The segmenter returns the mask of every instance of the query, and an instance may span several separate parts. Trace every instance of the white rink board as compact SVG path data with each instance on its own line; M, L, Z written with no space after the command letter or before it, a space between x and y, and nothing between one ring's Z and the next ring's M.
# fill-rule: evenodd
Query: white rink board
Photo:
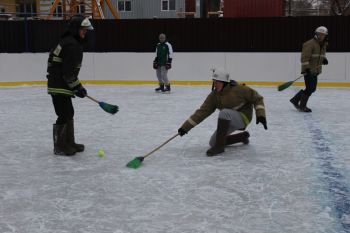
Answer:
M275 82L288 81L294 79L300 75L300 53L180 53L174 52L173 67L168 74L170 80L196 80L205 81L210 79L210 68L217 66L226 67L231 74L232 79L240 81L277 81ZM84 53L84 58L81 71L79 78L82 80L156 80L155 72L152 68L152 64L154 57L154 53ZM0 53L0 67L1 73L0 82L23 81L41 81L46 80L46 68L48 53L32 53L12 54ZM330 64L322 69L325 71L319 76L321 82L350 82L350 53L326 53Z

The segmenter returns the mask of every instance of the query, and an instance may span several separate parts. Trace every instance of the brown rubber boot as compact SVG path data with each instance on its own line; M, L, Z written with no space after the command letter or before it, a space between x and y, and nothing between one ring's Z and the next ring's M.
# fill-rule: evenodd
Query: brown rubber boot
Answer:
M207 153L207 156L215 156L224 152L225 150L226 140L227 136L227 132L230 124L230 120L228 120L218 119L218 122L216 136L216 141L214 147L210 148L206 153Z
M66 138L67 144L74 148L77 151L75 152L80 152L84 151L85 147L83 144L78 144L75 142L74 129L74 121L73 119L69 121L68 120L66 127Z
M290 101L293 105L295 108L299 110L299 107L300 109L299 103L301 99L302 93L303 95L303 90L300 90L294 97L290 99Z
M247 139L251 136L250 135L248 131L244 131L244 132L239 133L227 136L226 143L226 145L231 145L233 144L242 142L243 144L247 144L249 143L249 139Z
M300 106L299 111L304 112L312 112L312 110L306 106L309 98L309 96L304 93L301 95Z
M74 155L76 151L73 147L69 146L66 142L66 136L65 138L66 132L66 124L62 125L58 125L54 124L53 126L53 130L54 150L54 154L59 155L64 155L69 156Z

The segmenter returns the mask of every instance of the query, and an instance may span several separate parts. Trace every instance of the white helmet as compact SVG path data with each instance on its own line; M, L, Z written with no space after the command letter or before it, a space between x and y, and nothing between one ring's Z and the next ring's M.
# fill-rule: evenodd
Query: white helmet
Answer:
M226 82L230 82L229 74L225 69L221 68L214 68L213 67L212 72L213 70L212 79L215 80Z
M93 30L94 29L91 23L88 18L85 18L81 23L81 27L86 28L88 30Z
M328 29L325 27L323 26L319 26L321 27L316 28L315 33L321 33L327 35L328 35Z

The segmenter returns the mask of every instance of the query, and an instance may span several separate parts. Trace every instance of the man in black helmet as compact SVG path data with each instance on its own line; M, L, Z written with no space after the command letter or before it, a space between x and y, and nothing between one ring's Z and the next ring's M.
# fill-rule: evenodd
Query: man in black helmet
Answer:
M89 19L79 15L76 15L71 18L67 29L61 38L60 42L50 51L47 70L48 88L48 92L51 96L54 107L57 117L56 123L53 126L54 154L70 156L76 154L74 153L84 151L84 145L75 143L74 132L74 120L73 122L74 110L71 98L77 96L83 99L87 94L87 92L80 82L78 77L83 57L83 43L86 41L87 31L93 29Z

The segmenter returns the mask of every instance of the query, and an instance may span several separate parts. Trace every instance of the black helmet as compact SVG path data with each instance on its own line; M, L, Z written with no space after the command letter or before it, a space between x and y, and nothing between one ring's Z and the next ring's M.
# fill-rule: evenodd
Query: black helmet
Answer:
M94 29L89 20L90 19L83 17L85 16L80 15L76 15L72 17L68 25L68 30L70 34L76 37L79 33L79 29L84 28L89 29L87 30L92 30Z

